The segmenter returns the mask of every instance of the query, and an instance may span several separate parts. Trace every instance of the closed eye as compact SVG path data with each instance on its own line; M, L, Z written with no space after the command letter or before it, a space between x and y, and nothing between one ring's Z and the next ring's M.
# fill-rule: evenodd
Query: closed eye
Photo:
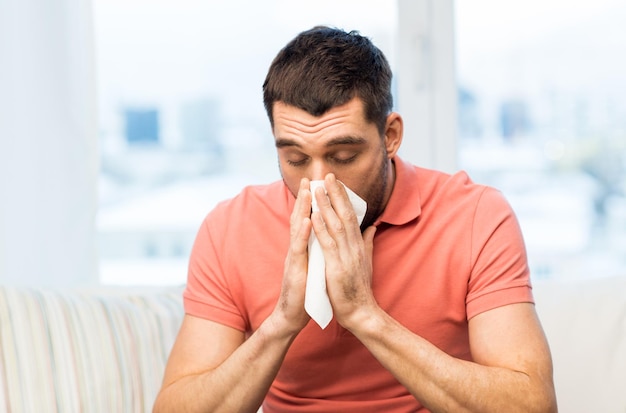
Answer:
M297 160L293 160L287 159L286 162L291 166L296 166L294 167L301 166L302 166L307 162L308 158L302 158L304 159Z
M342 149L334 151L328 154L327 159L333 163L342 164L348 164L352 162L356 159L360 152L361 151L351 148L342 148Z
M346 157L338 156L334 156L332 157L332 161L339 164L348 164L352 162L356 159L358 154L353 154L353 155Z

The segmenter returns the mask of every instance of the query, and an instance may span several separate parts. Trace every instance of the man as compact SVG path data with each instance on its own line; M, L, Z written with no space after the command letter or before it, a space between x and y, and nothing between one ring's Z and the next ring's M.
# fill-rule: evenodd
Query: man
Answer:
M464 173L450 175L409 165L397 156L403 133L402 117L392 111L391 72L383 55L365 36L319 26L297 36L275 57L264 84L264 101L273 131L283 181L244 189L240 195L219 205L208 215L199 232L190 261L188 284L184 296L186 314L167 366L162 389L154 406L157 412L254 412L262 405L265 412L555 412L556 408L549 349L534 310L524 247L516 219L498 191L472 183ZM308 239L313 231L324 253L327 290L335 318L322 330L304 310ZM367 211L360 227L348 197L346 186L367 202ZM325 190L310 191L310 180L324 180ZM311 214L313 196L320 210Z

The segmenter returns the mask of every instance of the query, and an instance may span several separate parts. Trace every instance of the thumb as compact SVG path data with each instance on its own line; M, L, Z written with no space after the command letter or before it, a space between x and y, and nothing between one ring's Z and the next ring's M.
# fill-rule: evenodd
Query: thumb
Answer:
M367 256L371 257L373 253L373 242L374 238L377 228L376 226L370 226L365 230L363 234L363 238Z

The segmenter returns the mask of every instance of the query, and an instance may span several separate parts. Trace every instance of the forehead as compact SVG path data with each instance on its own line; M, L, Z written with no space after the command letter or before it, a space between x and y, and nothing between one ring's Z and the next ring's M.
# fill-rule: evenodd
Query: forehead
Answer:
M367 128L369 125L365 118L363 105L361 99L355 98L345 104L332 108L320 116L315 116L301 109L291 106L279 101L275 103L273 108L274 128L274 133L276 137L286 134L296 133L305 134L318 134L328 130L347 128L355 129Z

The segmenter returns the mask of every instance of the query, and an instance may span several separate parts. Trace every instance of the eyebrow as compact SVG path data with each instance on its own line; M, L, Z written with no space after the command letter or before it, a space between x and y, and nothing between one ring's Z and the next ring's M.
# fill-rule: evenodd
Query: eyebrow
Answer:
M351 136L343 136L341 137L333 138L324 145L328 147L343 145L357 145L364 144L368 141L363 137ZM301 144L291 139L285 138L277 138L274 145L278 148L291 147L296 147L300 148L303 146Z

